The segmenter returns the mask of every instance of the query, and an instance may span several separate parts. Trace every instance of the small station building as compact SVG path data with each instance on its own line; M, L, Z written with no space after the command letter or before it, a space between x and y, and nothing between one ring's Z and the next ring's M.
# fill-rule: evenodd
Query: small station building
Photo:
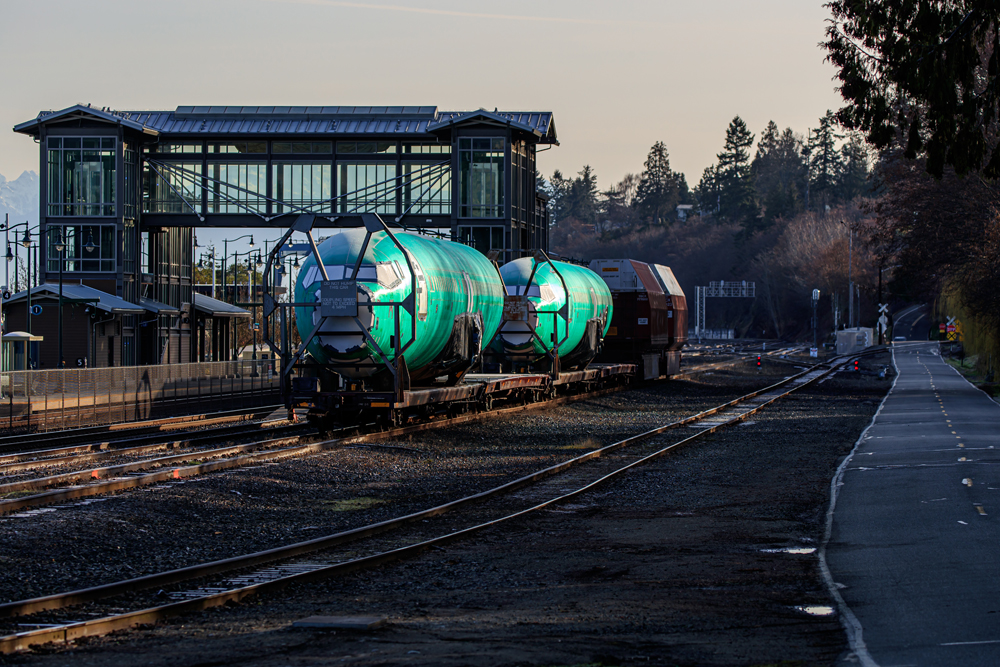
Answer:
M407 229L443 232L505 262L549 248L546 198L536 190L536 152L559 144L551 112L441 111L434 107L286 107L181 106L172 111L123 111L79 105L43 113L13 129L36 140L40 153L40 226L24 239L37 245L38 285L32 288L31 304L43 306L38 316L28 311L26 291L4 303L7 320L28 333L44 332L36 367L57 368L59 332L52 329L53 289L63 282L63 348L67 367L84 357L90 366L172 363L228 358L233 318L253 317L245 308L196 295L194 276L194 230L199 227L284 229L302 212L316 215L316 227L361 227L361 213L379 213L387 223ZM66 290L72 285L77 296L66 302Z

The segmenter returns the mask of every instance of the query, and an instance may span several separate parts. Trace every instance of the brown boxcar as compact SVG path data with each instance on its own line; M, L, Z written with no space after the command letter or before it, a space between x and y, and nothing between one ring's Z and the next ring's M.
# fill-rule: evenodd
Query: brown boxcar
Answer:
M605 338L600 360L636 363L641 367L644 380L679 373L681 350L687 339L687 310L686 299L670 268L665 266L624 259L598 259L590 262L590 269L602 277L612 292L613 314L610 328Z

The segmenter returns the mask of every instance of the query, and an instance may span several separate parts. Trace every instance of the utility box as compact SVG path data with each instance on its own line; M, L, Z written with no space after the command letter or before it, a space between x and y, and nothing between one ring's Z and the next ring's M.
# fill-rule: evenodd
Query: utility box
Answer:
M857 327L837 331L836 348L837 355L851 354L865 349L875 344L874 330L871 328Z

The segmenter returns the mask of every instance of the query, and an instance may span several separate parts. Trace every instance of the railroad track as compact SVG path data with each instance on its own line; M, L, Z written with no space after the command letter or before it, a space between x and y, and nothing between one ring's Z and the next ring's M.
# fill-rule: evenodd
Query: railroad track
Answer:
M205 426L227 424L266 417L283 406L274 405L256 408L201 414L81 428L47 433L0 436L0 462L8 455L64 447L77 447L79 451L96 447L109 447L119 440L146 435L161 436L167 432Z
M273 426L283 420L262 423L240 432L224 429L202 432L183 440L160 441L158 435L137 438L153 440L151 444L127 446L136 440L116 441L121 448L105 449L106 444L81 446L4 457L0 456L0 473L5 475L46 466L98 461L171 449L185 449L178 453L114 465L80 469L57 474L16 480L0 484L0 516L49 505L69 502L211 473L290 458L307 456L384 437L381 431L362 433L373 425L342 429L342 433L362 432L353 437L325 440L317 438L315 432L306 425ZM416 424L389 431L400 435L528 410L596 397L622 388L613 387L541 402ZM270 423L269 435L282 435L254 442L204 449L194 448L200 442L215 443L223 436L229 439L255 432ZM746 357L693 367L674 378L682 378L747 362ZM771 354L777 355L783 351L775 350Z
M168 450L185 449L196 452L199 445L217 443L221 440L257 435L263 430L274 431L283 426L290 427L286 418L249 423L243 422L220 428L212 428L179 434L165 439L163 434L139 436L106 442L60 448L39 450L17 454L0 455L0 475L9 475L24 471L40 471L59 466L132 457ZM0 489L0 497L5 492Z
M850 359L842 358L804 371L767 387L697 414L641 433L489 490L410 515L271 550L71 592L0 605L0 617L18 617L19 626L37 628L0 637L0 652L7 653L50 642L68 642L81 637L98 635L236 601L257 593L279 590L291 584L328 577L406 557L538 511L580 495L640 465L728 425L737 423L785 396L841 369ZM423 428L411 426L359 437L367 439L392 438ZM682 435L671 437L671 431L687 426ZM82 613L92 617L88 620L79 620Z

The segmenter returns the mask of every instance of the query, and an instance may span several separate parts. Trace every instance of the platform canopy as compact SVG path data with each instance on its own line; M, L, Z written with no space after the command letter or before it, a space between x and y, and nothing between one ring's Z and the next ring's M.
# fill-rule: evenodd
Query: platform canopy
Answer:
M180 315L180 309L158 301L149 298L141 297L139 301L141 306L146 310L157 315Z
M64 303L79 303L92 304L99 310L118 315L144 314L146 309L121 298L85 285L64 283L62 287L62 295ZM40 300L59 300L60 287L58 283L46 283L31 288L31 297L33 302ZM27 301L28 290L24 290L12 296L4 305L8 305Z
M251 313L243 308L238 307L199 293L194 293L193 297L195 309L198 313L212 317L245 318L251 317Z

